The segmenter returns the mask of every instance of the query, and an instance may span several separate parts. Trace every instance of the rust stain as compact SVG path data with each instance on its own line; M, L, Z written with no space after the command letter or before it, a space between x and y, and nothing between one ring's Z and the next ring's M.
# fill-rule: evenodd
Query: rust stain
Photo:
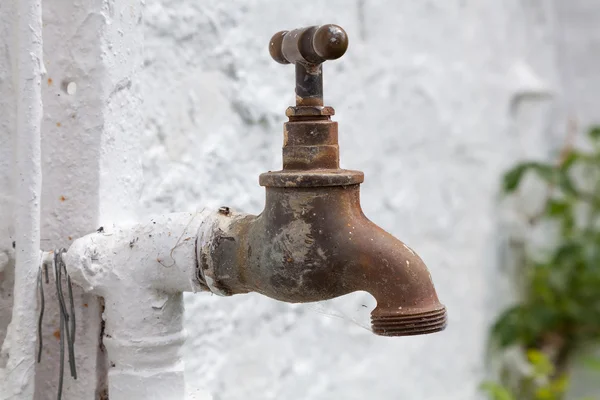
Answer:
M53 82L52 78L48 78L47 81L48 86L50 86L54 83Z
M59 330L55 330L53 334L53 335L56 339L60 339L60 332Z
M88 304L86 303L85 303L82 305L86 308L88 308Z
M70 236L68 236L68 240L70 240L71 242L72 238L71 236Z
M57 127L61 127L61 123L59 122L57 122L56 125Z
M63 202L67 199L66 198L64 195L61 195L59 198L60 201Z

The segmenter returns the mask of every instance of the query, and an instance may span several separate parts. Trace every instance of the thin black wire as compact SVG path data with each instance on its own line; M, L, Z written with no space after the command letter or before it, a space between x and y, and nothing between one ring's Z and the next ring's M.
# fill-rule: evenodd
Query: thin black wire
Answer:
M60 327L59 331L60 339L60 356L59 377L57 399L61 400L64 382L65 344L66 340L71 375L73 379L77 379L74 344L75 344L76 326L74 299L71 280L62 257L66 250L66 248L54 250L53 265L57 296L60 306L59 318L60 316ZM45 282L49 284L48 267L47 263L43 263L38 271L37 280L37 288L39 292L40 304L40 311L38 319L38 348L37 363L41 362L43 343L42 327L45 308L45 300L43 284L45 275ZM66 306L62 284L62 277L63 271L66 278L67 288L69 299L69 313Z
M54 253L54 261L53 265L54 269L57 295L60 307L60 328L59 332L60 336L60 356L59 379L57 399L61 400L64 380L65 346L65 340L67 347L71 376L77 380L74 345L75 340L76 326L74 300L71 280L66 269L66 265L62 257L66 250L64 249L56 249ZM63 272L66 277L69 300L69 306L70 314L67 310L62 284L62 276ZM41 270L37 283L41 285ZM38 328L41 333L41 318Z
M45 307L45 302L43 285L42 276L42 268L40 268L38 272L38 277L37 281L39 294L40 298L40 312L38 320L38 353L37 362L39 363L41 362L43 343L42 326L43 318Z
M75 352L74 347L75 341L76 323L74 303L72 288L71 280L66 270L66 266L63 261L63 266L65 274L67 277L67 287L69 296L70 308L70 334L69 336L71 340L68 342L69 350L69 356L71 371L71 375L73 379L77 379L77 374L75 360Z
M64 375L64 337L63 333L65 322L65 320L61 314L60 321L60 357L59 378L57 400L61 400L62 396L63 385Z
M68 329L69 315L67 311L65 302L64 297L62 285L62 259L60 250L56 249L55 254L56 263L55 267L57 272L57 278L56 282L57 290L57 295L61 309L61 321L62 319L65 327L61 326L60 332L61 336L66 335L66 340L68 348L70 349L70 344L71 340L70 336L70 332ZM69 351L69 364L71 371L71 376L73 367L71 361L71 355ZM67 326L67 329L62 329Z
M67 278L67 290L69 295L70 307L70 313L65 314L65 327L69 358L70 372L73 379L77 379L74 345L75 341L75 331L76 327L74 303L71 280L66 269L66 265L61 257L67 251L61 248L59 258L61 265L62 271ZM60 285L61 291L62 301L66 308L62 285L62 280ZM69 326L67 326L67 322L71 322Z
M57 263L58 280L57 281L57 290L59 302L61 306L62 315L64 319L66 340L69 357L69 364L71 376L75 379L77 379L77 375L75 362L74 345L74 338L76 325L74 313L75 314L71 282L66 269L66 266L61 256L67 251L65 249L55 250L55 259ZM70 308L71 314L67 311L62 284L62 277L63 271L67 279L67 286L70 302Z
M55 279L56 289L57 291L61 314L63 316L68 320L68 315L64 301L64 297L62 293L62 268L61 261L62 261L61 257L60 250L56 249L54 253L54 259Z
M63 305L61 301L61 267L59 263L59 251L55 249L54 256L54 262L53 264L55 276L55 281L57 293L57 296L59 300L60 310L59 316L60 320L60 330L59 328L60 342L59 347L60 351L59 362L60 360L59 371L59 377L57 399L61 400L63 387L64 373L64 334L65 316L64 309Z
M69 297L71 316L71 335L72 341L70 342L74 345L75 341L76 323L75 311L74 304L74 300L71 281L70 276L67 276L67 281Z

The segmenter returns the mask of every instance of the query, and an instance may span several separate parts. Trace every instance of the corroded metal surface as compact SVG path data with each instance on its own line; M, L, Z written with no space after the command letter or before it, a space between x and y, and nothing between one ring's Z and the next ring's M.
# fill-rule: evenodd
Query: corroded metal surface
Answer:
M406 335L436 332L445 327L445 309L439 302L429 273L423 262L414 251L367 219L361 211L359 201L359 185L348 186L301 188L267 188L266 208L259 216L230 216L234 222L213 236L210 255L214 270L213 283L222 294L257 292L282 301L293 302L310 302L328 299L359 290L367 291L374 296L378 304L372 315L373 331L381 335ZM205 268L206 256L200 262L200 268Z
M258 217L231 212L221 213L202 241L204 245L199 251L199 274L215 292L226 295L255 291L282 301L293 302L310 302L328 299L359 290L370 292L378 302L372 314L373 331L378 335L395 336L431 333L444 329L446 322L446 309L439 301L427 268L414 251L366 218L360 207L359 186L364 178L362 172L339 169L338 124L330 120L334 110L316 101L322 93L322 88L311 89L310 102L304 97L286 112L290 120L284 124L283 170L261 174L259 183L267 188L265 210ZM298 76L303 76L307 65L314 72L315 62L320 63L327 59L340 57L346 49L337 42L348 42L344 32L334 24L275 34L270 45L271 56L280 63L296 63L297 82L296 91L304 96ZM333 48L328 50L327 41L332 39Z

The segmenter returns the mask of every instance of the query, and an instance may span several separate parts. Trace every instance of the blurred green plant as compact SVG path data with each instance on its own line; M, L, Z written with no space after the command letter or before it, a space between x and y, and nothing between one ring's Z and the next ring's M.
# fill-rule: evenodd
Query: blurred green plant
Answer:
M512 390L508 385L494 382L485 382L481 385L481 389L488 394L491 400L520 400L524 399L539 400L558 400L562 399L568 386L568 379L566 374L555 376L556 370L555 366L547 355L538 350L531 349L527 351L527 357L530 368L527 373L521 377L518 387Z
M499 383L485 382L481 388L493 400L563 400L569 381L568 368L575 351L588 345L600 343L600 127L594 127L587 132L591 146L586 150L576 150L569 145L564 148L556 164L529 161L516 165L504 175L503 190L507 195L514 194L523 182L526 175L531 174L547 185L546 197L541 212L529 218L530 224L551 223L557 227L557 235L547 242L552 244L542 251L531 251L525 242L520 273L521 298L518 303L501 314L492 327L491 342L500 353L516 346L526 355L527 367L520 375L517 384L510 384L501 377ZM596 361L596 367L600 368L600 362Z

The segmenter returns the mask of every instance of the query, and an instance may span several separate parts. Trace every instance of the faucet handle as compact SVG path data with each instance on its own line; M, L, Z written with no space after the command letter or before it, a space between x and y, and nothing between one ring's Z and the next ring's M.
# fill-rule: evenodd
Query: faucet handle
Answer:
M344 29L337 25L333 24L326 24L328 25L305 27L289 31L282 31L275 34L271 39L269 47L269 51L273 59L277 62L283 64L320 64L327 60L333 60L342 57L348 48L348 37Z
M322 115L323 99L322 63L327 60L333 60L339 58L346 52L348 45L348 36L342 27L332 24L314 26L276 33L271 39L269 46L269 52L274 60L282 64L296 64L296 107L292 109L292 113L298 114L298 107L318 107L318 113ZM331 115L333 109L325 112Z

